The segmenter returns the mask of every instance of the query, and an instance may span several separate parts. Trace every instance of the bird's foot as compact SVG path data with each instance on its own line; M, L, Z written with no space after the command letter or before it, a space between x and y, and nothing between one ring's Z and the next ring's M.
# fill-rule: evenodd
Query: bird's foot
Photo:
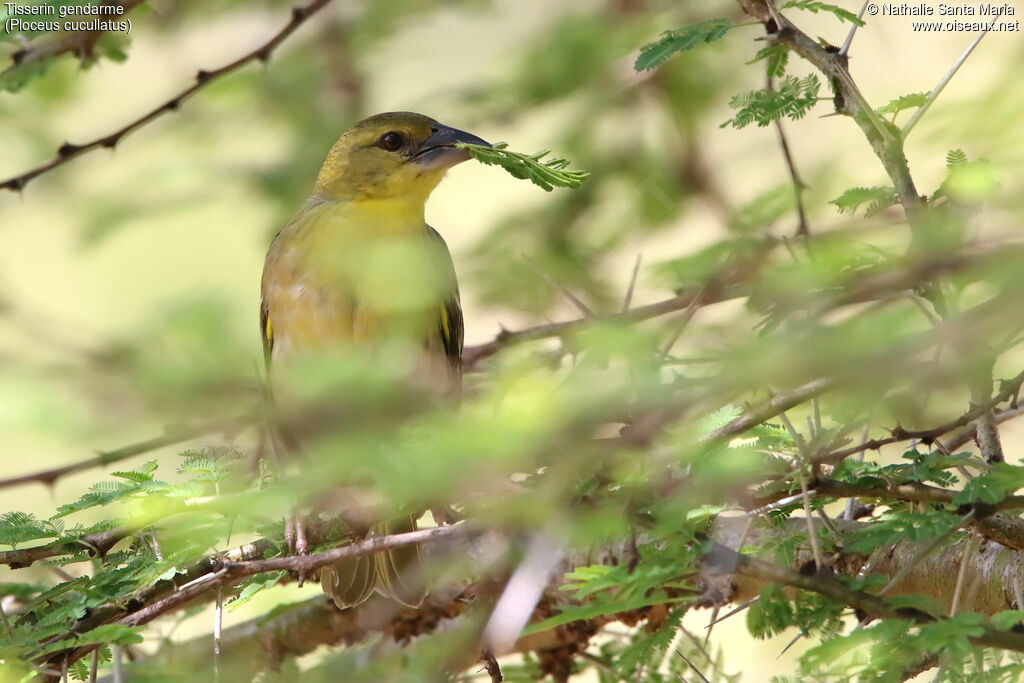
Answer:
M462 521L463 517L460 513L455 510L450 506L438 506L430 508L431 513L435 521L438 526L452 525Z

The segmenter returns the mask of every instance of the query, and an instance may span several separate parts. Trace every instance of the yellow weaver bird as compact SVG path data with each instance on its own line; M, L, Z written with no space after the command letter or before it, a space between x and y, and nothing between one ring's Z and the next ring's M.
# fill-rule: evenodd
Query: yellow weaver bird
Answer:
M461 386L463 320L454 265L443 238L424 221L425 201L449 168L470 158L454 145L460 142L488 145L482 139L412 112L388 112L364 119L345 132L332 148L320 170L312 195L269 247L262 276L260 325L267 368L297 355L373 346L397 333L422 344L423 363L417 364L418 379L446 393ZM359 604L376 591L405 605L418 606L426 595L421 581L409 580L421 561L418 546L337 563L320 571L322 590L341 608ZM375 526L374 533L391 534L416 530L415 516L408 515Z

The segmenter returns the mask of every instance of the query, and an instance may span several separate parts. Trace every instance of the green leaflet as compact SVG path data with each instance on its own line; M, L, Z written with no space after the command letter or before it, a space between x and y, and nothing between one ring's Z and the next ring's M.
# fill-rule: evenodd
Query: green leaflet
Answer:
M857 17L857 15L847 10L830 3L821 2L817 0L791 0L780 7L780 9L784 9L793 8L808 11L816 14L820 11L833 14L841 21L849 22L859 26L864 26L865 22Z
M457 147L464 149L475 159L485 164L501 166L516 178L527 179L547 191L551 191L555 187L578 188L589 175L589 172L580 170L568 170L569 161L560 157L544 160L551 150L546 150L530 155L507 150L507 143L500 142L490 147L465 143L458 143Z
M634 70L639 71L648 70L659 66L676 53L692 49L702 44L712 42L721 38L733 27L732 22L727 18L714 18L665 32L660 39L643 47L634 64Z
M816 74L811 74L801 79L788 75L773 89L761 89L734 96L728 105L738 112L735 117L724 122L721 127L730 125L735 128L742 128L755 122L759 127L764 127L785 117L795 120L802 118L817 102L820 82Z
M840 213L848 213L852 215L862 204L867 204L867 215L871 216L898 202L893 186L887 186L849 188L838 197L829 202L837 207Z

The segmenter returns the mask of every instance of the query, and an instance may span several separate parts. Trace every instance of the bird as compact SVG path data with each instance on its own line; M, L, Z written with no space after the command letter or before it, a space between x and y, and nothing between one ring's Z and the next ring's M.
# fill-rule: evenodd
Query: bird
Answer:
M260 330L269 385L273 386L271 368L306 353L320 353L372 347L393 334L411 336L422 357L414 371L418 380L442 394L458 393L461 387L464 321L454 263L442 235L425 221L425 202L451 167L471 158L457 143L491 146L479 137L414 112L385 112L363 119L344 132L330 150L318 174L311 196L269 245L261 280ZM421 582L410 578L423 560L416 546L340 562L320 569L319 578L323 591L340 610L363 603L374 591L403 605L418 607L427 596ZM372 532L383 535L417 530L416 515L407 514L377 524Z

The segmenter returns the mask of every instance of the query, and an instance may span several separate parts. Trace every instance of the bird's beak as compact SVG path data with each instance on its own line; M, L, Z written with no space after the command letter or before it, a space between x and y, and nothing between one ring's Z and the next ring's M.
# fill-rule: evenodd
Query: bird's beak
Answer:
M467 143L491 147L490 143L472 134L434 122L431 128L432 132L431 136L421 144L412 157L412 161L420 166L425 170L434 170L448 168L469 159L469 153L456 147L456 143Z

